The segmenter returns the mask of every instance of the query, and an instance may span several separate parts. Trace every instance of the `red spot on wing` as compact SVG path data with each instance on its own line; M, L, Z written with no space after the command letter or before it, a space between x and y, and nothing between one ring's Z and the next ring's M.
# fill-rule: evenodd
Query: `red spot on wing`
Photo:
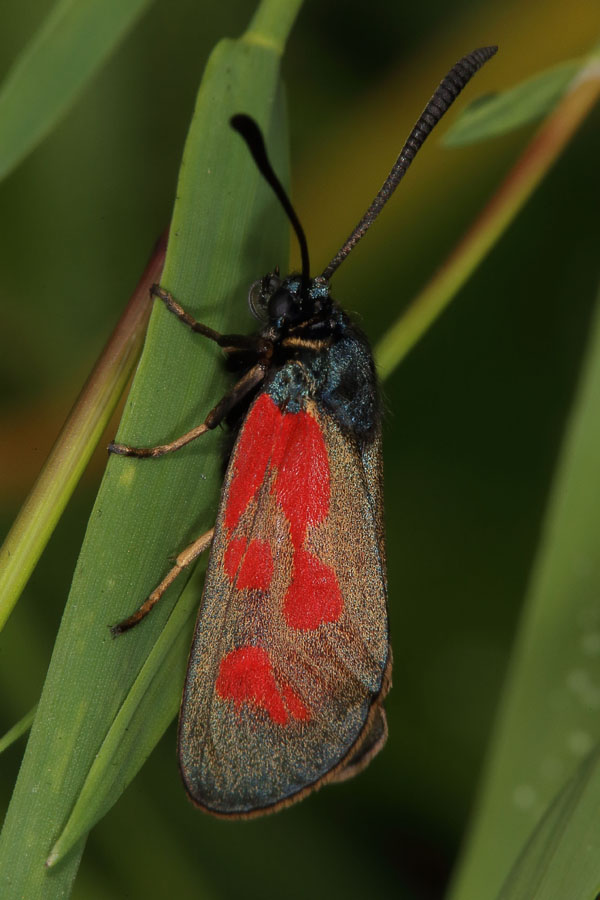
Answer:
M257 646L244 646L229 652L222 661L216 683L216 691L223 699L232 700L237 709L246 704L255 706L266 711L273 722L283 725L288 723L289 715L296 719L304 721L310 718L309 712L294 691L287 683L283 683L281 692L277 685L270 657L266 650Z
M293 413L282 411L266 392L257 398L246 420L236 446L233 473L229 486L224 519L225 527L230 531L235 528L247 507L273 469L275 473L272 491L289 524L293 553L292 580L283 601L284 618L290 627L303 630L314 630L324 623L338 621L343 608L343 597L334 571L304 549L307 528L318 526L329 515L330 495L330 473L327 447L319 424L313 415L305 411ZM249 588L268 592L273 576L273 557L268 541L254 539L248 545L246 537L238 535L229 542L225 554L224 565L227 576L240 589ZM259 677L258 656L254 661L253 678ZM272 673L274 695L281 701ZM271 716L276 722L278 714L273 706ZM266 692L267 675L263 675L263 687ZM267 534L269 522L263 523Z
M320 427L312 415L302 411L295 414L286 414L276 447L273 452L272 460L277 469L275 485L276 495L290 524L292 542L297 549L302 546L308 525L317 525L328 516L330 495L330 476L327 450Z
M342 613L343 599L335 572L310 553L303 550L296 550L294 557L294 568L292 581L285 596L283 610L287 624L292 628L304 630L314 630L324 623L337 621Z
M268 592L273 575L274 567L271 549L268 541L254 539L248 544L246 538L239 537L231 540L225 553L224 565L226 573L232 583L235 581L237 589L248 589Z
M282 415L278 407L267 394L262 394L256 400L245 421L237 443L235 453L234 474L229 486L228 498L225 513L225 524L228 529L234 529L242 514L264 480L272 449L273 435L279 428Z
M224 558L224 566L227 577L233 583L239 568L248 540L244 537L238 537L231 540L227 547Z

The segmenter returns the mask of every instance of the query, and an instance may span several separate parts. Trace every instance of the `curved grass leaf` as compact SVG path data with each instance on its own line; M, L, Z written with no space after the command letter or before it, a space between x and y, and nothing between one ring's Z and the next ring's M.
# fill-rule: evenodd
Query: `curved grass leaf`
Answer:
M505 133L541 118L553 109L577 74L585 65L586 60L571 60L549 69L506 91L479 99L465 109L446 133L443 141L446 146L461 146Z
M76 486L92 455L129 380L140 355L150 313L149 290L153 282L159 279L163 268L166 238L161 237L126 308L67 418L44 465L0 549L0 632L4 626L51 536Z
M582 760L600 740L600 555L597 548L600 531L600 416L600 307L599 303L581 381L556 478L522 622L498 720L472 832L451 895L452 900L494 900L512 865L559 790L571 778ZM568 845L584 844L591 839L583 824L585 817L574 819L569 828ZM548 852L535 865L547 867L551 864L552 844L547 844ZM579 897L576 878L570 891L561 896ZM595 783L590 787L596 798L600 789Z
M161 632L185 580L183 576L143 625L113 641L107 627L132 612L168 569L168 557L212 524L220 482L220 435L213 432L173 456L150 462L112 457L92 513L34 725L0 841L0 892L5 896L65 896L75 875L85 838L51 871L44 864L69 818L96 757ZM220 42L207 64L184 153L162 282L193 315L221 331L244 330L247 285L278 262L285 266L288 234L284 215L257 171L241 139L227 125L231 115L244 110L256 118L264 130L276 168L287 179L286 133L279 77L280 55L300 2L264 1L241 40ZM158 303L151 318L146 344L117 438L140 446L167 440L199 423L223 392L226 381L218 349L188 330ZM155 668L147 684L166 708L176 709L181 681L164 666ZM130 760L119 757L123 784L146 757L153 739L141 733ZM158 726L146 723L156 740Z
M538 826L502 889L498 900L568 900L595 900L600 890L600 831L598 827L598 810L600 806L600 751L597 747L579 768L552 805Z
M77 98L88 82L149 4L151 0L59 0L37 33L18 58L0 88L0 179L12 171L55 125Z
M583 70L576 86L566 94L557 107L539 128L508 175L446 260L416 297L405 309L375 347L375 357L380 378L386 379L458 292L487 253L504 232L596 103L600 94L600 68L593 55Z

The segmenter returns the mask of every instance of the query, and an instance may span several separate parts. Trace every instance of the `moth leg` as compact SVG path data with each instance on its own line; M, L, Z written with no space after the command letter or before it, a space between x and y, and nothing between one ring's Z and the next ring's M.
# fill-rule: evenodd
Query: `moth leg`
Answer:
M188 313L184 309L175 299L172 294L155 283L150 290L151 295L163 301L167 309L194 332L202 335L215 342L227 352L239 350L251 350L260 355L268 352L270 345L265 339L257 335L222 334L199 322Z
M210 545L213 539L214 529L210 529L182 551L177 556L172 567L165 577L133 614L110 628L111 634L115 637L132 628L140 622L151 610L164 594L168 588L175 580L182 570L186 568L204 552Z
M157 458L177 450L193 441L204 433L217 427L237 404L242 399L264 379L268 366L264 363L257 363L232 388L210 412L203 423L169 443L147 448L141 448L113 442L108 447L109 453L130 457L141 458Z

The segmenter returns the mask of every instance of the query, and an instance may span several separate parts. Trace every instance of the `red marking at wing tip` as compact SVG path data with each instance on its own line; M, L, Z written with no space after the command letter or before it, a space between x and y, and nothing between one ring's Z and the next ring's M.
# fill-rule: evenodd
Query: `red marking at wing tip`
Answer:
M292 628L304 630L314 630L324 623L338 621L343 609L343 599L335 573L332 569L324 564L316 557L304 550L297 550L294 556L294 567L293 578L284 599L283 611L287 624Z
M309 712L291 687L284 681L280 692L277 685L271 660L267 651L257 646L244 646L229 652L224 658L221 663L215 687L218 694L224 699L231 699L237 710L245 703L265 710L274 723L284 725L289 721L288 711L293 718L303 721L310 719Z
M232 584L235 580L237 590L246 589L268 591L273 577L274 566L271 548L268 541L254 539L247 545L246 537L237 537L230 541L225 553L224 564L225 571Z

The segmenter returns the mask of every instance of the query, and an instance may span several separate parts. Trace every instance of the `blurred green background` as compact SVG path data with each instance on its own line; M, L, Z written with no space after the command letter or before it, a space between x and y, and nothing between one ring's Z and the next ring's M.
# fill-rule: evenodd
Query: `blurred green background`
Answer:
M599 173L596 141L600 112L596 110L521 215L447 312L386 384L385 456L390 602L395 663L394 688L387 703L391 735L386 749L359 779L327 789L277 816L242 824L215 821L193 810L179 784L172 727L126 795L90 836L73 897L83 900L120 897L361 897L388 894L417 900L441 897L464 833L528 575L597 288ZM49 138L0 187L2 216L0 469L2 533L8 529L90 367L136 283L154 240L169 220L181 151L206 57L219 37L241 33L255 7L251 2L204 3L158 0ZM288 91L294 199L308 236L315 271L323 268L380 186L407 132L445 71L464 53L482 44L499 43L500 52L468 89L468 98L505 88L548 66L587 51L600 35L600 9L594 0L458 1L452 4L307 0L293 32L283 66ZM524 147L534 128L529 128L485 144L447 151L434 136L384 215L334 279L334 295L359 316L375 342L448 252ZM23 715L39 695L91 504L106 460L101 447L0 640L1 732ZM52 6L51 2L4 0L0 33L0 78ZM21 741L1 758L1 808L7 805L24 745ZM244 307L239 327L251 327Z

